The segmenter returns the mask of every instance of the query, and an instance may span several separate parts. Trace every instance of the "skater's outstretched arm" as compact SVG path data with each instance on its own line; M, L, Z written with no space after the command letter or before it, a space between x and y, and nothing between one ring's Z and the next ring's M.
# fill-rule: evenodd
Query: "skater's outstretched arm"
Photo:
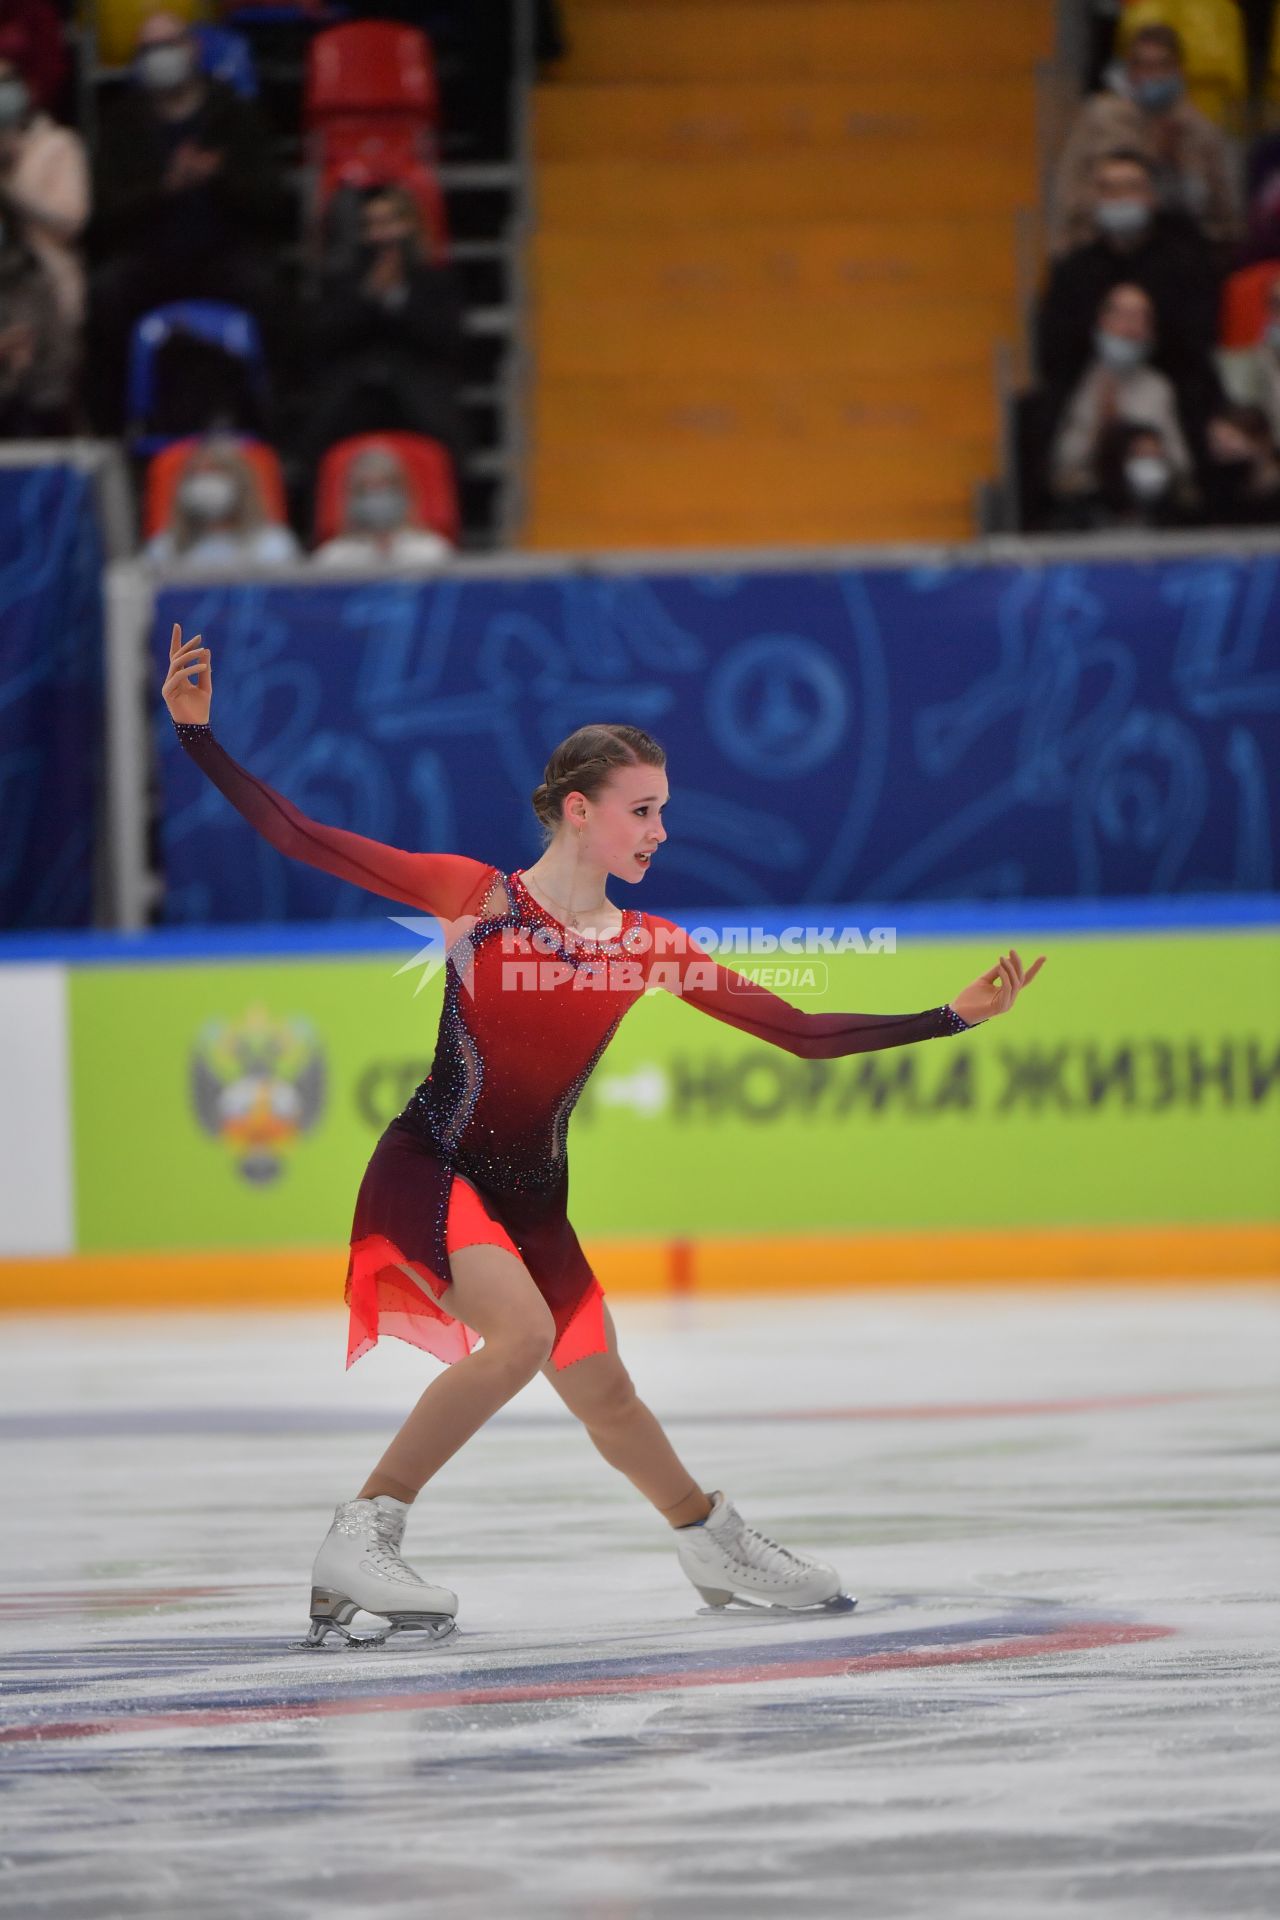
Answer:
M916 1013L894 1014L812 1012L797 1008L770 990L719 963L685 931L661 916L645 915L650 929L662 929L653 952L651 979L704 1012L802 1058L823 1059L883 1049L962 1031L1010 1008L1018 993L1045 964L1042 955L1026 971L1015 949L947 1004Z
M494 866L459 855L403 851L345 830L315 822L233 760L208 729L212 687L211 656L198 635L183 643L180 626L173 626L168 673L162 693L185 750L255 829L280 852L367 890L447 918L477 911L497 871Z

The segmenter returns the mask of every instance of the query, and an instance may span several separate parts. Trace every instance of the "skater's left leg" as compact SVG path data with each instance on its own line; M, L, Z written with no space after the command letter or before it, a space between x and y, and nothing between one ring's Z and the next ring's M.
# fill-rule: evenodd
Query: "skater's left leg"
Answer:
M674 1528L705 1519L713 1504L675 1453L657 1419L638 1396L630 1376L619 1357L614 1322L606 1304L604 1314L608 1351L582 1359L560 1371L550 1362L541 1370L572 1413L581 1420L602 1458L626 1476Z

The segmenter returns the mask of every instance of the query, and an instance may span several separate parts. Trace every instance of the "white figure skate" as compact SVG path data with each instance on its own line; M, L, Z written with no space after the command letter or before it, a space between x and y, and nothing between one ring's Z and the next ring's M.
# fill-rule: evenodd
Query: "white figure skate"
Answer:
M323 1648L330 1633L338 1635L343 1647L382 1646L396 1634L415 1633L435 1642L454 1632L458 1597L448 1589L428 1584L399 1556L409 1505L385 1494L371 1499L359 1498L340 1504L313 1566L309 1633L299 1650ZM350 1631L349 1622L360 1609L383 1617L390 1623L382 1633L360 1637Z
M735 1605L757 1611L807 1615L845 1613L854 1609L857 1600L841 1592L841 1576L829 1565L784 1548L746 1524L722 1491L712 1494L712 1510L705 1522L675 1530L679 1563L710 1609L719 1610Z

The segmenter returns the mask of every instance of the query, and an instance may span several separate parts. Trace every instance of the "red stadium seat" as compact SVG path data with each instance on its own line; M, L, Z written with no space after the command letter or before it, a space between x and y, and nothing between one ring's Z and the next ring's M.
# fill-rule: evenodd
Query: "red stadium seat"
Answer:
M318 34L309 46L304 102L304 123L311 130L323 129L352 115L396 118L427 133L438 122L438 90L431 44L421 30L399 23L371 21L344 24Z
M147 467L143 508L144 536L148 540L169 525L179 481L189 455L200 443L200 436L192 436L172 443L154 456ZM248 437L239 437L239 448L257 475L265 517L274 524L287 525L286 497L280 461L275 451L264 443Z
M1219 345L1226 350L1253 347L1260 339L1267 320L1266 303L1270 287L1280 274L1280 260L1271 260L1245 267L1230 275L1223 286L1219 322Z
M407 472L419 523L456 543L459 534L460 514L452 462L446 449L440 443L412 433L387 432L356 435L338 442L326 452L318 469L314 536L316 546L338 535L341 527L341 509L347 475L353 461L364 452L382 448L399 456Z

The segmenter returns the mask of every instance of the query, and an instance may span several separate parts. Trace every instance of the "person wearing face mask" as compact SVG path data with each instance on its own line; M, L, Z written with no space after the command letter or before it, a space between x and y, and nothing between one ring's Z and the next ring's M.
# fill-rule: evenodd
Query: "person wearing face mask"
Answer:
M247 309L255 316L270 348L278 342L279 297L268 249L282 234L287 213L269 138L257 104L200 71L197 45L185 21L158 11L144 19L138 31L133 83L105 115L96 157L94 241L102 261L91 283L94 412L102 432L118 431L121 422L124 358L130 331L137 318L152 308L179 299L209 298Z
M1170 381L1149 364L1155 340L1153 305L1141 287L1121 284L1107 295L1097 314L1093 358L1068 401L1052 443L1050 455L1050 491L1059 503L1092 496L1098 488L1098 447L1103 432L1116 422L1145 426L1158 432L1166 448L1173 472L1180 483L1189 483L1193 464L1179 423L1177 399Z
M1120 283L1142 287L1153 305L1159 346L1158 363L1177 388L1194 444L1200 446L1204 422L1221 397L1213 357L1217 337L1219 278L1210 247L1185 216L1158 210L1150 165L1141 153L1122 149L1100 160L1094 177L1096 238L1054 263L1038 309L1035 332L1037 367L1051 417L1056 418L1093 357L1097 311L1108 293Z
M285 564L300 557L299 543L288 528L268 521L255 472L233 439L213 437L194 448L180 476L170 523L148 543L145 557L155 565L215 569Z
M410 482L401 459L390 449L369 448L351 463L346 480L341 533L315 550L314 558L319 567L362 569L372 567L433 569L447 562L455 549L442 535L423 526L417 515Z
M1280 462L1267 414L1258 406L1234 405L1222 409L1209 423L1206 481L1207 517L1210 524L1241 526L1280 525Z
M89 215L89 177L83 141L72 129L58 125L36 105L23 69L0 51L0 197L27 244L49 275L63 321L77 332L84 321L84 272L77 244Z
M1236 405L1261 409L1267 421L1272 439L1280 444L1280 269L1279 265L1268 291L1261 331L1254 345L1248 348L1224 349L1217 354L1217 364L1225 395Z
M74 347L72 333L58 310L54 287L45 269L28 246L16 221L0 206L0 439L59 437L70 432Z
M1196 496L1188 481L1177 472L1161 434L1156 429L1115 419L1100 434L1096 449L1096 492L1063 506L1054 522L1059 529L1081 531L1176 528L1196 523Z
M23 74L36 111L52 113L59 111L69 70L68 48L62 13L70 10L57 6L53 0L0 0L0 58L13 63Z
M418 204L404 188L390 184L366 192L359 208L355 251L329 265L308 315L313 376L307 424L297 452L304 467L313 466L330 446L355 434L403 430L441 441L459 467L466 447L458 393L461 377L460 303L450 269L428 256Z
M1135 31L1113 89L1090 96L1080 108L1057 165L1051 198L1050 249L1057 256L1090 242L1094 224L1093 182L1097 164L1104 155L1121 147L1142 153L1152 168L1158 206L1192 219L1208 240L1224 248L1239 239L1242 227L1238 169L1223 132L1187 99L1181 41L1173 27L1153 24Z

